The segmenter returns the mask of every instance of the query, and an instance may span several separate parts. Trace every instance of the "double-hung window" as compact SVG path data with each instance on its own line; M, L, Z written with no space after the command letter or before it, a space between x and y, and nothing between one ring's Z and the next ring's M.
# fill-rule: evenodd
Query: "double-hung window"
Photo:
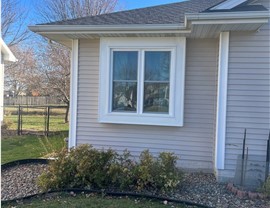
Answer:
M185 53L185 38L101 38L100 51L100 79L99 114L99 121L103 123L137 124L146 125L175 126L183 126L184 91Z

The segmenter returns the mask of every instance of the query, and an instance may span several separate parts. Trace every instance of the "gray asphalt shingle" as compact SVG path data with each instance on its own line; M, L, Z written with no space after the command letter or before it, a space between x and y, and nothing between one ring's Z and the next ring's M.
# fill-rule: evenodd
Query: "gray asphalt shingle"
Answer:
M47 23L44 25L108 25L131 24L178 24L184 22L184 17L185 13L196 13L201 12L209 8L218 4L225 0L191 0L187 1L162 5L144 8L124 11L117 12L106 14L99 15L95 16L91 16L75 19L70 20Z
M249 5L249 3L253 1L250 0L229 10L209 10L213 7L226 0L188 0L182 2L167 4L156 6L124 11L116 12L112 13L86 17L64 21L60 21L43 24L41 25L117 25L140 24L177 24L184 23L185 14L188 13L214 12L224 12L247 11L262 11L267 9L261 5Z

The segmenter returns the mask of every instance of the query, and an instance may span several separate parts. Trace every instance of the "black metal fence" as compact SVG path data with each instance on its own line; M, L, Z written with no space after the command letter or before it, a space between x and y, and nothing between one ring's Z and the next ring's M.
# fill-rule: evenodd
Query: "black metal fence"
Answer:
M247 133L248 135L247 129L245 129L243 138L242 153L241 155L238 155L235 175L234 182L237 185L248 190L254 191L261 187L264 182L266 182L267 179L269 175L270 149L270 131L268 137L269 138L265 138L265 152L263 151L259 154L250 154L249 149L251 145L247 145L246 141L248 140L247 137Z
M48 136L51 133L68 131L68 122L66 122L66 114L67 106L26 106L21 105L17 106L4 106L4 124L6 122L7 130L11 130L16 131L18 135L29 134L40 134Z

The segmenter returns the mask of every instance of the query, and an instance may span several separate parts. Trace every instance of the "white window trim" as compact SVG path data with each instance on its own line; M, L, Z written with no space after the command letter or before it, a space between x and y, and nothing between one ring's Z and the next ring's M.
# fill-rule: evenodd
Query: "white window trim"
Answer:
M100 82L99 105L99 122L104 123L129 124L149 125L170 126L183 126L184 110L184 93L185 61L186 39L185 37L164 38L107 38L103 37L100 42ZM148 50L147 48L157 50L171 50L173 51L171 60L174 65L170 74L170 114L162 114L146 113L140 114L142 111L142 100L139 101L138 106L138 113L122 112L121 113L115 112L110 112L111 108L111 62L110 64L111 50L114 49L139 50L143 49ZM139 80L143 80L143 73L139 73ZM139 60L140 65L144 63L143 60ZM142 92L141 86L139 86L139 93ZM140 93L137 95L143 97ZM140 71L141 66L139 66Z

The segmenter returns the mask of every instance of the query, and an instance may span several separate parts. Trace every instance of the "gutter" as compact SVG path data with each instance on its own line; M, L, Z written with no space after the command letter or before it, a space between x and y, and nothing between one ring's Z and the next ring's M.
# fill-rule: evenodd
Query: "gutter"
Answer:
M18 61L11 51L5 43L2 38L0 38L0 42L1 54L2 52L4 56L2 57L4 61L14 62Z
M235 24L256 23L263 24L268 22L270 16L269 11L250 11L246 12L222 12L200 13L188 13L185 15L185 19L184 23L180 24L145 24L143 25L139 24L107 25L36 25L27 27L32 31L38 33L42 35L79 34L132 34L163 33L187 34L192 32L191 27L192 24Z
M231 20L242 20L261 19L267 19L267 21L270 17L270 15L269 11L251 11L247 12L221 12L201 13L195 13L197 14L191 13L186 13L185 18L185 26L187 26L188 21L199 20L224 20L222 21ZM252 20L251 23L253 23Z
M175 31L184 30L186 29L185 25L181 24L148 24L140 25L138 24L130 25L124 24L126 25L42 25L28 26L29 29L34 32L41 33L45 32L48 33L53 33L57 34L62 33L87 33L85 32L94 33L119 32L136 32L139 30L147 32L158 31Z

